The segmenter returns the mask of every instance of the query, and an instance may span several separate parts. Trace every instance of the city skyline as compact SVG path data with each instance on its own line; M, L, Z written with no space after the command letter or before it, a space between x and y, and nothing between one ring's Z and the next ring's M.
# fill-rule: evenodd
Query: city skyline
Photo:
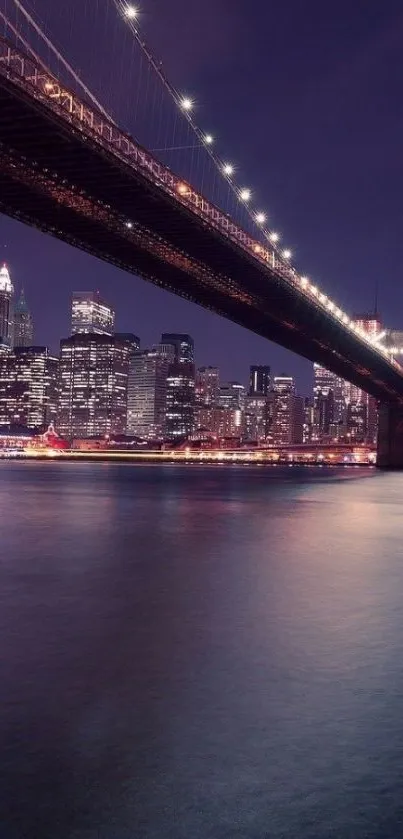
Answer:
M216 337L217 355L222 351L220 337L221 331L220 324L228 326L232 330L252 338L251 344L256 347L256 351L260 353L260 357L243 357L241 352L235 353L235 362L224 354L224 365L217 364L212 352L206 359L200 349L198 340L193 334L195 349L195 367L208 366L219 366L222 381L240 381L246 385L249 379L251 365L274 367L269 355L263 356L264 349L267 353L273 350L275 355L279 351L280 362L284 364L275 369L279 375L292 375L297 383L297 391L302 395L311 395L313 387L313 374L311 362L239 327L217 316L199 309L201 314L213 322L212 331ZM37 312L31 302L35 297L35 290L23 279L15 279L11 262L3 259L1 263L6 265L13 284L14 292L14 299L16 303L22 289L35 325L36 343L48 346L51 353L59 354L61 340L71 335L71 307L74 294L84 292L76 286L66 293L65 306L62 312L57 312L65 329L65 333L55 337L54 318L41 320L41 306ZM123 304L121 312L108 293L106 283L102 290L98 287L90 293L101 296L107 306L112 308L116 314L115 332L139 332L135 327L124 329L123 325L131 324L131 317ZM155 345L159 335L167 333L167 317L158 317L157 324L162 324L162 329L152 321L153 311L149 311L150 322L145 324L146 328L140 336L142 349L147 349ZM135 279L156 294L161 294L173 298L167 292L152 288L142 281ZM185 308L199 308L176 298L176 301ZM187 332L183 314L183 329L170 329L171 333ZM203 328L199 334L201 347L203 345ZM105 270L112 270L110 266L100 263ZM143 339L143 334L150 336L148 340ZM86 259L92 259L85 254L80 254ZM51 340L45 339L50 334ZM307 389L302 391L304 384ZM233 367L234 374L230 375Z

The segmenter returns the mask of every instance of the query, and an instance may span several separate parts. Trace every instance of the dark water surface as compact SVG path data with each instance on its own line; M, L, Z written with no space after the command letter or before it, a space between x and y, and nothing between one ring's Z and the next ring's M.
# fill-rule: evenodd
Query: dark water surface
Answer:
M354 470L104 465L46 463L0 463L0 627L1 839L232 839L389 838L403 836L403 475Z

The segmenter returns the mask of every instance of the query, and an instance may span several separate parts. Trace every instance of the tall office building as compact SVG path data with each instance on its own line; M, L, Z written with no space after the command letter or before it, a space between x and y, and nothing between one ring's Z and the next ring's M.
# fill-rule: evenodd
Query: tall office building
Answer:
M128 394L127 432L149 440L162 440L165 435L165 424L167 393L167 382L168 372L174 358L174 348L170 345L157 345L150 350L138 351L133 354L129 369Z
M194 343L193 339L190 335L177 333L162 333L161 338L161 345L171 345L174 349L174 361L190 363L194 364Z
M243 426L244 426L244 432L243 436L246 441L260 443L267 442L269 438L271 429L272 411L271 413L272 400L270 396L257 393L246 396Z
M194 341L190 335L178 333L162 333L161 338L161 345L165 347L172 347L174 351L174 357L168 372L167 379L165 431L166 438L173 441L190 435L194 428L195 384L194 349Z
M203 405L205 406L217 404L220 386L219 375L219 369L216 367L209 366L199 368L196 372L195 395L195 401L197 405Z
M245 406L245 401L246 391L244 385L237 381L230 381L221 385L219 390L218 401L219 406L222 407L236 409L243 411Z
M14 289L7 266L4 263L0 270L0 344L10 348L12 346L13 334L13 299Z
M366 393L355 385L344 381L344 395L346 406L346 438L373 443L376 442L378 415L377 405L375 398ZM383 329L382 323L377 313L354 314L353 319L356 325L373 337L380 336Z
M166 421L165 430L166 438L173 441L191 435L194 429L195 387L194 363L182 361L175 361L170 365L167 377L166 406Z
M14 315L14 337L13 341L14 347L31 347L34 343L34 337L33 320L24 295L24 290L22 289L18 300L15 306Z
M38 346L16 347L14 352L10 352L0 365L0 424L18 425L30 428L43 428L56 420L58 407L59 360L50 354L47 347Z
M304 406L302 398L297 396L295 390L295 383L293 377L283 376L274 377L273 414L273 422L272 426L273 440L274 444L279 446L283 445L303 443Z
M271 370L270 366L264 365L252 365L250 368L249 391L249 395L267 396L269 394L271 387Z
M81 292L74 292L72 298L72 308L71 335L77 334L88 333L104 335L112 335L114 330L115 314L114 310L102 299L98 291L85 291Z
M314 363L314 412L312 434L313 440L319 441L328 438L338 438L341 434L342 428L345 421L345 381L319 364Z
M126 433L129 364L133 354L139 346L139 339L133 335L83 334L79 333L61 341L60 362L60 393L58 427L61 433L68 438L87 437L115 434L122 434Z

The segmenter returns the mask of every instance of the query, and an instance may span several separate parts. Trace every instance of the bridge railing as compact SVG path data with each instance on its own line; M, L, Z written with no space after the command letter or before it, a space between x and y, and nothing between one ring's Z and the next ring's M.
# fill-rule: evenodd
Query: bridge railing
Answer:
M347 314L305 277L300 275L285 259L275 247L267 247L238 226L232 219L151 155L148 151L101 113L84 102L33 59L7 40L0 37L0 72L9 77L17 84L29 90L30 94L69 121L73 127L101 144L161 188L182 205L186 207L240 247L282 280L337 322L349 332L353 331L359 339L370 345L395 367L402 369L395 359L390 358L387 348L376 344L373 337L360 328L348 318ZM127 218L126 224L129 228L131 223Z

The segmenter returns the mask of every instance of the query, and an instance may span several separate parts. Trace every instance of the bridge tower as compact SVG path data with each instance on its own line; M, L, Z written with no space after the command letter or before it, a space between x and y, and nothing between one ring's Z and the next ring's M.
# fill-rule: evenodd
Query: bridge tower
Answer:
M398 403L394 404L380 403L379 408L378 441L377 450L377 467L385 469L403 469L403 404Z

